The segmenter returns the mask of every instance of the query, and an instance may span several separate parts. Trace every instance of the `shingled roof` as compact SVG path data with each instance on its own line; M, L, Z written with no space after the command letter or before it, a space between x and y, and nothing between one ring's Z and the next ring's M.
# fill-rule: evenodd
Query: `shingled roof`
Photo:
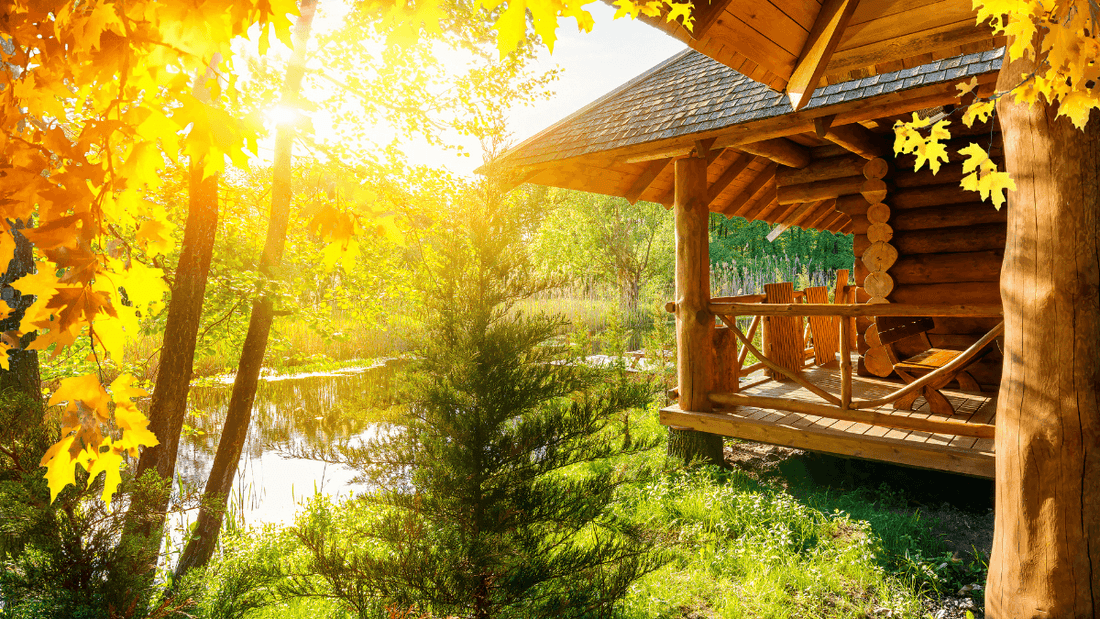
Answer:
M589 105L508 151L501 162L510 167L528 166L660 140L717 130L794 112L787 97L698 52L685 50L616 89ZM999 70L1003 53L1001 49L953 57L902 70L817 88L805 110L846 103L945 82L952 83Z
M492 163L494 172L514 183L526 182L660 203L670 207L675 199L675 159L692 155L706 157L707 208L713 212L787 226L849 232L858 223L837 206L839 198L863 190L863 174L807 192L788 189L780 193L780 174L790 186L791 170L803 169L818 161L828 170L843 158L848 170L867 159L892 160L893 123L915 112L930 113L958 103L956 84L976 78L980 97L992 94L1003 55L1002 50L969 53L891 72L883 72L817 88L807 107L794 112L787 97L704 55L691 51L682 52L512 149Z

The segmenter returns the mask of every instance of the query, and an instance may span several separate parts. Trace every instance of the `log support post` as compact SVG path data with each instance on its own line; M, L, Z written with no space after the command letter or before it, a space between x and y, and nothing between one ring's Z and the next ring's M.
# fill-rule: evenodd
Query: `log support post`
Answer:
M688 157L674 161L675 179L674 205L676 265L676 298L677 371L680 410L694 412L709 412L712 408L708 395L716 385L715 321L708 309L710 298L709 228L708 224L706 162L705 157ZM700 460L718 465L723 462L722 437L685 429L670 428L668 454L690 461Z

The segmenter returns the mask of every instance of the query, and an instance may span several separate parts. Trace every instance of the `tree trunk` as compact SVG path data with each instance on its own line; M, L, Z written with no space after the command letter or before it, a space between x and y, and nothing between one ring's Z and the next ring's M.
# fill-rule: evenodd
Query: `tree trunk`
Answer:
M203 162L191 161L188 170L188 212L180 254L167 311L165 329L148 416L150 420L149 428L159 440L158 445L144 448L138 462L135 478L144 480L130 494L123 537L146 547L146 568L151 570L158 560L163 524L170 497L180 438L184 421L208 274L213 252L219 214L218 174L204 177ZM222 57L215 53L206 72L194 79L193 94L208 104L211 98L203 83L214 76L214 69Z
M707 311L710 299L709 214L706 205L706 158L690 157L675 161L675 222L677 321L677 372L680 409L684 411L703 412L712 410L707 396L713 387L716 358L714 343L714 316ZM669 428L668 454L688 462L701 460L713 464L722 464L722 437L692 430Z
M11 315L0 321L0 333L17 331L26 310L34 300L33 296L23 296L10 285L13 281L34 272L33 250L29 241L19 232L24 226L23 222L15 221L9 227L16 244L14 256L0 275L0 297L12 311ZM27 396L32 401L41 401L41 384L37 350L27 350L27 346L36 338L36 332L22 334L19 340L19 348L12 348L9 353L0 348L0 354L8 355L9 371L0 370L0 392L10 389Z
M203 179L203 168L200 162L189 165L188 212L179 261L168 307L164 334L148 416L150 420L149 428L158 439L159 445L144 448L138 462L135 477L150 482L130 497L131 503L127 510L124 536L146 547L145 567L150 569L156 564L160 549L161 533L171 493L171 481L174 477L180 437L183 426L208 273L213 251L219 213L217 174Z
M986 593L986 615L996 619L1034 617L1082 618L1100 616L1100 409L1097 401L1100 382L1100 113L1094 109L1085 131L1076 130L1067 118L1055 119L1057 108L1040 103L1031 108L1005 100L998 102L1008 171L1017 184L1016 192L1009 192L1008 237L1001 280L1006 326L1003 374L997 410L995 534ZM1009 90L1034 69L1029 61L1017 61L1002 68L997 90Z
M201 507L191 536L179 560L175 573L177 582L189 569L205 565L213 553L222 524L225 508L250 424L253 405L273 318L273 299L264 291L254 303L245 340L214 462L205 488ZM285 124L277 129L273 170L272 201L269 226L260 265L261 272L266 276L281 263L288 225L291 198L292 148L295 132L293 125ZM294 105L299 96L306 58L305 51L317 0L302 0L295 28L295 43L283 88L282 101L284 105Z

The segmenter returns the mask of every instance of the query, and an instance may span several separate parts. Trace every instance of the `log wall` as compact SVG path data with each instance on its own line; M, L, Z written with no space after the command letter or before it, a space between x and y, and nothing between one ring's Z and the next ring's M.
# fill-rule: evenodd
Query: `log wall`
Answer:
M957 157L953 156L951 163L944 164L937 175L932 175L926 169L912 173L912 163L899 158L896 164L898 171L892 179L892 191L885 201L891 207L888 223L893 232L891 243L897 250L897 259L888 271L894 285L887 299L897 303L944 304L984 304L1001 302L999 282L1007 232L1007 206L997 211L989 201L982 202L978 193L963 190L958 184L964 173ZM937 318L935 328L928 334L933 346L960 349L970 345L1000 321L996 319ZM1001 368L999 351L995 350L969 370L980 384L991 386L999 384ZM896 346L900 354L907 354L917 344L903 341ZM995 132L994 159L1000 159L1000 134Z

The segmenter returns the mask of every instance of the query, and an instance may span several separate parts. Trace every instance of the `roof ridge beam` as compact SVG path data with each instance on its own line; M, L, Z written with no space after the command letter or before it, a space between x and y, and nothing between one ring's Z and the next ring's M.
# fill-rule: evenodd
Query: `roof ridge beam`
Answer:
M825 0L811 29L787 85L787 93L794 111L801 110L809 102L813 92L824 75L826 67L839 43L860 0Z

